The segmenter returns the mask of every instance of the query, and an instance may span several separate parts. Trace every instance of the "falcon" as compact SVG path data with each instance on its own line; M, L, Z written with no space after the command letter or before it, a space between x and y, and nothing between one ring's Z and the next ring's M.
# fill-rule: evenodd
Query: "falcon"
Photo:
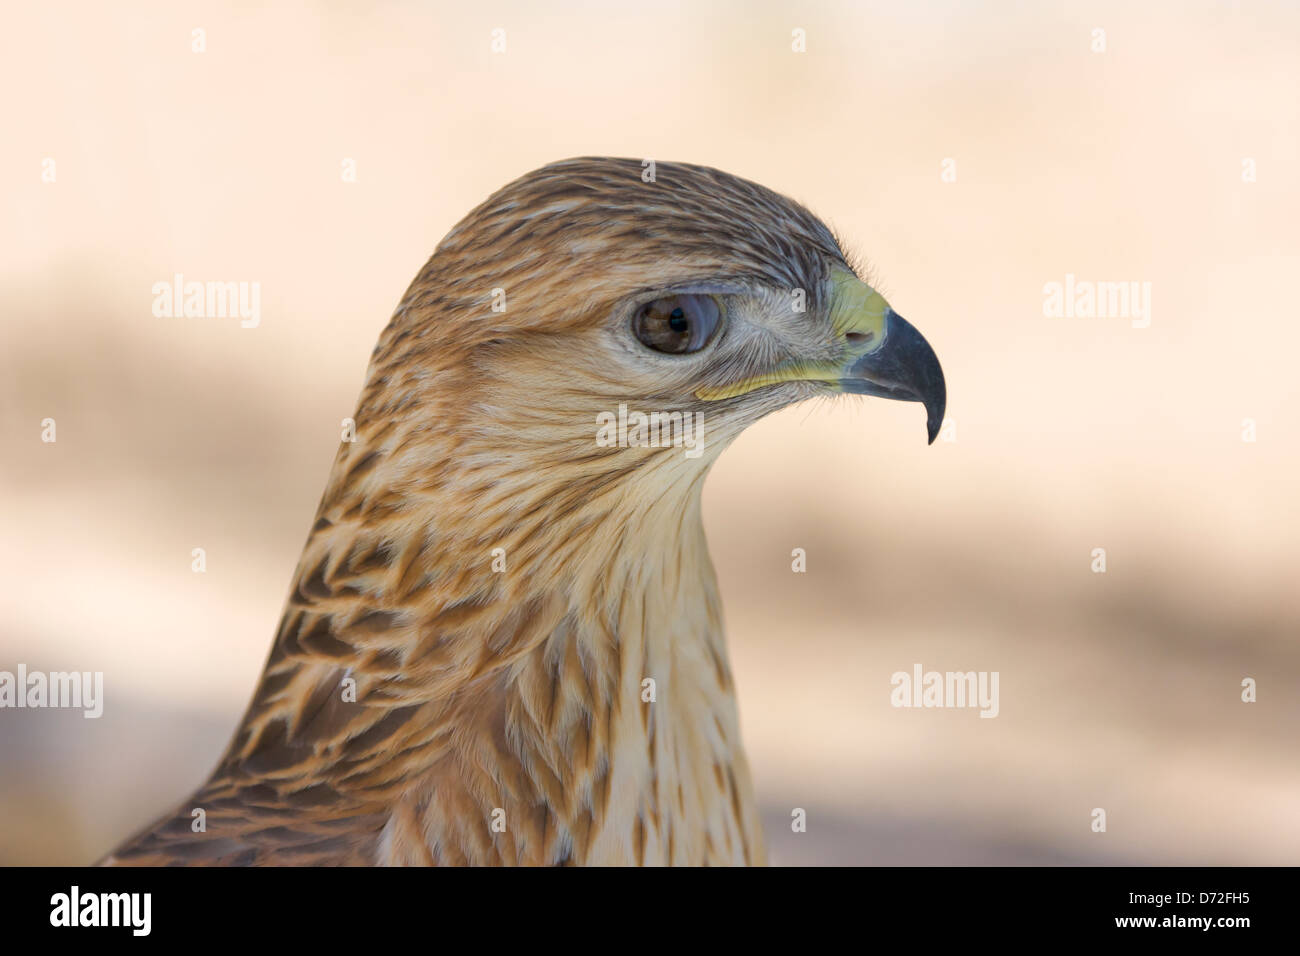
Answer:
M455 226L415 278L377 342L355 415L355 440L341 442L259 685L218 769L184 804L101 861L121 865L688 865L765 863L759 814L742 744L717 586L701 522L701 489L712 462L748 424L804 399L848 393L923 403L932 443L946 408L944 375L932 347L852 268L831 230L801 205L752 182L700 165L659 162L648 177L635 159L578 158L547 165L501 188ZM614 416L631 424L617 441L597 440Z

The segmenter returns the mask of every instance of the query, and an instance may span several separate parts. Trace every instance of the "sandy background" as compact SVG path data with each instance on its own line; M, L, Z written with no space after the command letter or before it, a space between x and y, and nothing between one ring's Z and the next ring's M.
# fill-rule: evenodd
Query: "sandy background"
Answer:
M1300 14L1294 4L697 3L381 5L155 3L122 8L93 3L10 6L3 15L0 282L0 668L103 670L108 702L98 722L64 711L0 711L0 863L87 863L199 783L226 742L262 665L292 571L377 332L440 237L488 192L531 168L570 155L623 155L710 163L796 197L827 219L877 273L891 302L935 344L947 374L956 440L925 447L920 408L877 400L799 407L755 426L723 457L706 488L706 520L722 584L746 741L767 815L773 860L788 863L1300 863L1300 458L1295 279L1300 272ZM913 667L1001 672L1001 714L891 708L889 675ZM192 278L261 282L262 323L153 317L151 285L179 271ZM1152 283L1152 323L1043 317L1043 285L1066 277ZM791 548L808 550L808 574L790 573ZM808 833L789 832L794 806L809 811ZM1242 677L1258 680L1258 703L1240 702ZM207 549L208 573L190 572L191 548ZM1108 810L1107 833L1090 832L1092 807ZM39 441L44 417L57 419L57 444ZM1090 572L1095 547L1108 549L1108 573ZM492 28L506 29L506 53L490 52ZM807 53L791 52L793 28L807 30ZM206 53L191 52L192 29L206 30ZM1106 30L1106 52L1091 52L1093 28ZM357 182L341 181L343 159L356 160ZM956 182L941 181L943 159L956 160Z

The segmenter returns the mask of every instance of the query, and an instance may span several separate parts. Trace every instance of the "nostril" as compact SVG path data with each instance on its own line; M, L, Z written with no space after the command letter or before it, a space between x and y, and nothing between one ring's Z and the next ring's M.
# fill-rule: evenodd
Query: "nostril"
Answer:
M850 345L857 346L868 344L873 340L875 336L874 332L850 332L846 334L846 340Z

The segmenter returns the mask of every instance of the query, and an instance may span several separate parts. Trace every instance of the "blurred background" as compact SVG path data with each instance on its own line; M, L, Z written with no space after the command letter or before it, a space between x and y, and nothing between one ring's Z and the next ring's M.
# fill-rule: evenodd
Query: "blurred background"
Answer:
M556 158L599 153L711 164L793 196L827 219L937 350L948 374L950 431L927 449L920 406L861 399L797 407L752 428L719 462L705 490L706 521L723 592L745 737L777 864L1300 864L1300 463L1296 278L1300 273L1300 11L1291 3L670 3L287 4L154 2L123 9L88 3L9 6L0 40L4 150L0 151L0 429L0 576L0 669L104 671L105 712L0 710L0 864L88 863L195 788L226 745L263 664L292 573L374 341L410 280L451 225L501 184ZM923 668L1000 672L1000 715L890 707L890 674ZM189 279L260 282L262 322L154 317L152 285L179 272ZM1151 320L1044 317L1044 285L1077 279L1151 283ZM807 574L791 573L791 549L807 550ZM791 833L792 808L808 811L807 833ZM1240 701L1245 677L1258 681L1258 703ZM207 550L207 573L190 571L194 547ZM57 420L57 443L40 441L44 418ZM1091 831L1093 807L1107 810L1107 832ZM1093 573L1093 548L1106 548L1107 573Z

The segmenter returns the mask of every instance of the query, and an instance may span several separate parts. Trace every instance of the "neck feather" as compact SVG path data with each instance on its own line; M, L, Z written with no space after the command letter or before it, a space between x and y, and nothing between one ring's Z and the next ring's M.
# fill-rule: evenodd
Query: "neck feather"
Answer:
M761 863L761 835L740 737L716 585L700 518L700 492L709 462L690 461L677 449L626 449L601 460L572 453L592 436L528 428L467 427L449 417L435 430L415 420L376 428L342 447L301 562L264 678L226 765L271 776L284 788L325 786L387 822L375 839L375 858L390 862Z

